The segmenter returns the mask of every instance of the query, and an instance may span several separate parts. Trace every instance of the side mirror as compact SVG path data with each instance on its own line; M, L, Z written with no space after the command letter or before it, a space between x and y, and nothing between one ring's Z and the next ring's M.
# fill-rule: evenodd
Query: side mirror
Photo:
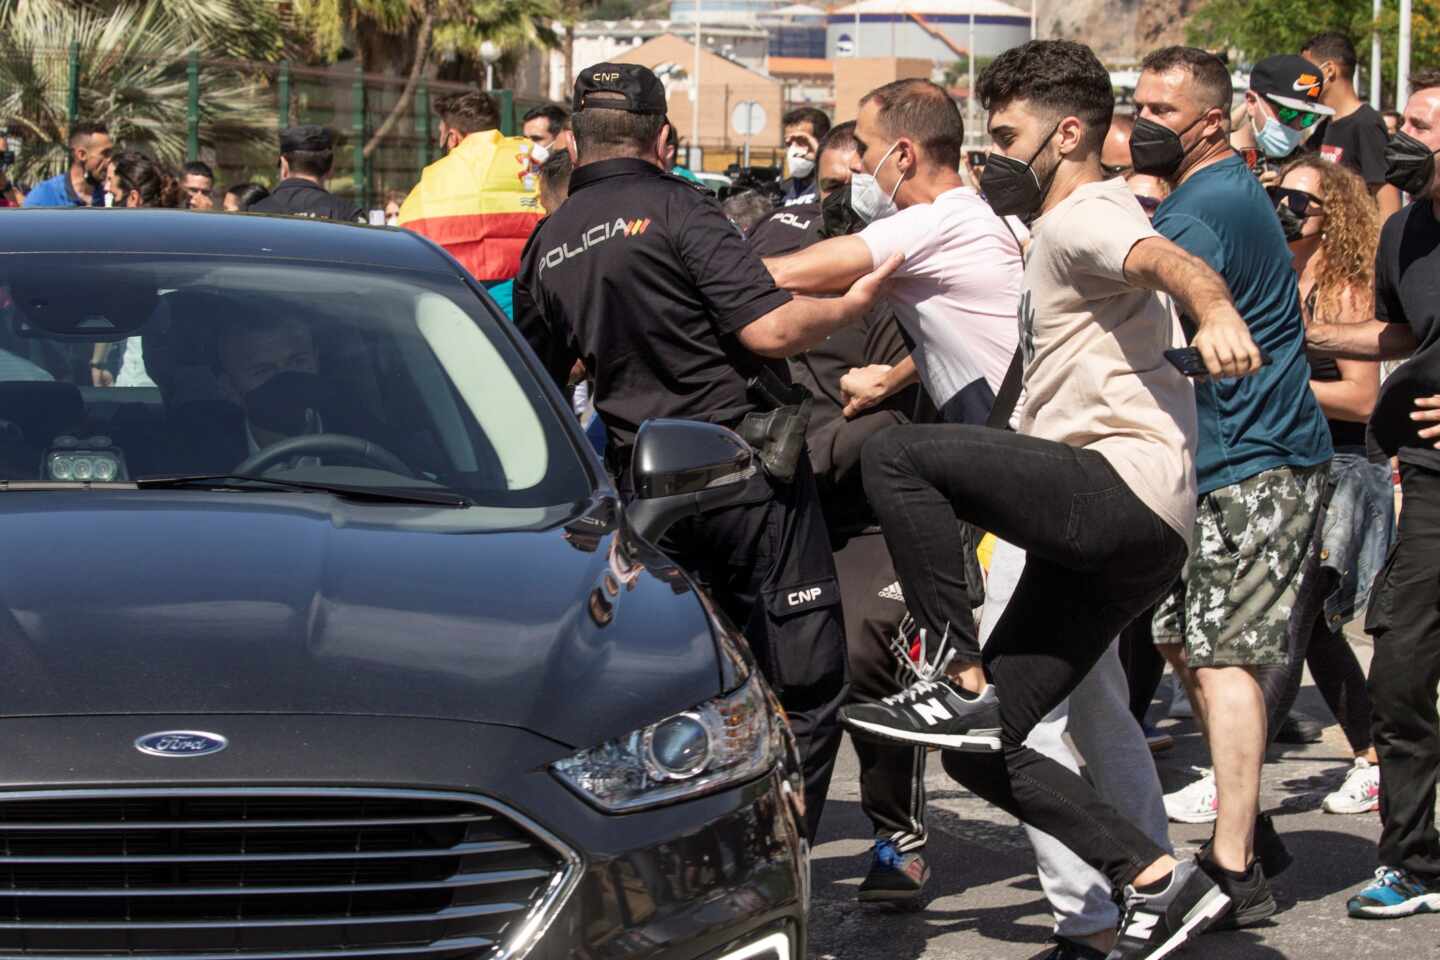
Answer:
M631 525L640 536L654 543L678 520L742 502L759 470L752 448L734 431L707 422L672 419L651 419L642 424L637 433L632 456L631 476L637 494L626 509Z

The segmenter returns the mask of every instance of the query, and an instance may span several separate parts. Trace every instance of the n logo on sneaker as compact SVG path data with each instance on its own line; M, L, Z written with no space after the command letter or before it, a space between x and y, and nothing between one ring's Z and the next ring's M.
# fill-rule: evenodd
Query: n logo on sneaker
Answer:
M1148 940L1151 934L1162 918L1158 915L1136 912L1125 931L1125 935L1140 940Z
M953 719L952 715L937 699L933 698L927 701L917 701L912 709L930 726L936 725L939 721Z

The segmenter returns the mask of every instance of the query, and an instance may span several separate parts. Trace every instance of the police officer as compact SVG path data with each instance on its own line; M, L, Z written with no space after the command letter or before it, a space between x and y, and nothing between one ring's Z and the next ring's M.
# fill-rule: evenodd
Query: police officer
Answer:
M637 428L648 418L675 417L715 422L746 432L767 405L748 381L786 373L780 359L813 345L867 311L898 259L861 279L845 295L824 299L795 297L776 288L767 271L709 194L664 171L669 127L664 87L652 72L638 65L602 63L581 72L575 85L572 120L574 167L568 201L540 225L526 247L515 289L516 321L558 383L564 385L577 358L595 383L594 404L608 431L607 462L622 491L630 490L629 459ZM835 715L847 692L843 620L828 539L807 458L801 456L791 477L762 475L753 501L676 524L660 546L710 588L718 605L743 629L759 664L787 711L806 769L807 830L814 838L839 741Z
M891 425L935 418L933 407L917 383L848 419L842 414L847 402L840 388L841 379L854 368L900 364L911 352L892 308L882 302L857 323L835 333L822 344L788 360L793 380L809 389L815 401L806 441L834 554L844 617L852 700L875 700L898 693L904 688L896 647L908 652L905 603L891 557L861 483L860 452L866 438ZM857 895L862 902L916 903L931 873L922 852L925 842L925 749L876 739L852 738L859 765L861 808L873 823L875 841L872 862ZM829 237L856 233L865 225L850 205L850 174L858 150L853 121L834 126L819 144L814 171L820 202L780 208L750 234L751 249L764 258L785 255Z
M286 128L280 134L280 182L271 194L248 208L248 212L289 214L295 216L357 222L366 222L358 206L327 191L323 185L333 166L334 154L334 138L330 129L317 125L303 125Z

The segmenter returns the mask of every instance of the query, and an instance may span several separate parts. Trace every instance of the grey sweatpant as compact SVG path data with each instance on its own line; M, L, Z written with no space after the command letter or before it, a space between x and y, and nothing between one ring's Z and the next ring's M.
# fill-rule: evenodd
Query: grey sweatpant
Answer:
M1171 850L1160 780L1143 734L1130 712L1128 687L1114 642L1066 702L1047 715L1029 734L1026 745L1077 772L1080 765L1062 737L1068 731L1099 794L1165 850ZM1078 937L1117 927L1120 920L1108 880L1049 834L1029 827L1025 828L1035 851L1040 881L1055 916L1058 935ZM979 628L979 640L983 647L1007 606L1024 568L1025 552L1003 541L996 543L986 585L986 599Z

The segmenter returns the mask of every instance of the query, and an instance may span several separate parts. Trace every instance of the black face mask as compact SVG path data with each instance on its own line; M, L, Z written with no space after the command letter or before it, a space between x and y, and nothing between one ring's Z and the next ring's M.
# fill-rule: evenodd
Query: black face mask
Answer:
M828 238L853 234L864 228L867 224L853 209L850 202L850 187L848 184L827 195L822 202L822 226L819 233L822 238Z
M288 437L303 435L310 430L312 421L308 414L320 415L325 409L333 409L333 396L328 384L314 373L292 371L278 374L245 394L243 398L247 417L254 426Z
M1302 232L1305 219L1295 213L1288 205L1282 204L1276 207L1276 212L1287 243L1292 243L1302 239Z
M1130 138L1130 147L1133 171L1168 179L1179 169L1189 151L1183 144L1181 136L1202 121L1206 114L1202 115L1178 133L1163 125L1148 118L1136 119Z
M1385 152L1386 166L1385 181L1402 191L1416 196L1424 194L1431 184L1435 170L1435 153L1422 141L1400 130L1389 141Z
M1058 124L1044 140L1028 162L1022 162L999 153L993 153L988 157L980 183L981 193L998 216L1014 215L1028 222L1042 206L1058 167L1058 162L1049 172L1043 184L1035 173L1033 164L1058 130Z

